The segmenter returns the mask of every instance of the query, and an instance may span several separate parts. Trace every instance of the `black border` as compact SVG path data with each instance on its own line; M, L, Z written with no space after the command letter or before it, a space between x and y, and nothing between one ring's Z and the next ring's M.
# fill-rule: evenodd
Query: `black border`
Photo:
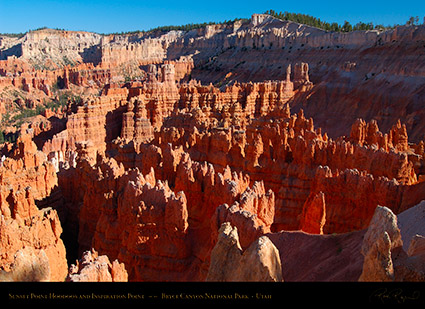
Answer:
M261 304L266 305L274 303L289 304L349 304L355 305L374 304L378 305L399 304L425 304L425 282L417 283L394 282L388 283L329 282L285 282L281 283L217 282L141 282L119 283L83 283L55 282L37 283L12 282L8 283L0 283L0 303L13 305L26 304L119 304L231 304Z

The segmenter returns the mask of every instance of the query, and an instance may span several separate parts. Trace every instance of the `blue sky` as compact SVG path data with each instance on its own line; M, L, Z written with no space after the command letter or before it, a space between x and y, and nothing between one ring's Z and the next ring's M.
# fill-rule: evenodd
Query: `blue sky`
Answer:
M398 23L403 25L410 16L418 16L421 24L425 15L425 0L403 1L367 1L363 0L303 1L268 1L214 0L210 1L202 0L195 1L181 0L151 1L81 0L44 0L40 1L16 0L0 0L0 33L14 33L23 32L45 26L52 28L62 28L68 30L83 30L104 33L139 30L147 30L159 26L229 20L237 18L248 18L254 13L261 13L269 9L313 15L325 21L342 23L346 20L353 24L360 21L386 25Z

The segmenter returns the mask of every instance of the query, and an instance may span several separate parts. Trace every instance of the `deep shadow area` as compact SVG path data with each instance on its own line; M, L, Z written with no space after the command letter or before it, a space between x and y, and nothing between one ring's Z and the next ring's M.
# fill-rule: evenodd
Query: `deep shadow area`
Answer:
M13 56L20 57L22 56L22 43L20 43L2 51L0 49L0 60L7 60L8 55L9 56Z
M106 133L105 142L107 146L107 150L109 150L110 146L109 146L111 141L115 139L121 135L122 123L123 113L127 110L127 106L120 106L120 107L114 110L107 113L106 118L106 122L105 127Z
M48 119L51 123L51 127L48 131L44 131L36 136L35 135L33 140L37 146L37 150L42 150L44 145L46 141L51 140L55 134L57 134L66 129L67 118L59 118L55 116L53 116Z
M101 61L101 56L102 56L101 52L101 48L100 45L94 45L84 49L84 51L79 53L82 58L84 63L93 63L94 66L98 65Z
M40 209L50 207L57 211L62 228L62 233L60 237L64 244L66 251L66 257L68 265L74 264L78 257L78 232L79 228L78 223L78 215L79 211L78 202L75 206L72 202L68 202L64 195L60 185L61 181L67 181L59 176L59 186L56 186L52 191L50 195L41 200L35 200L36 206ZM61 171L57 174L60 175Z

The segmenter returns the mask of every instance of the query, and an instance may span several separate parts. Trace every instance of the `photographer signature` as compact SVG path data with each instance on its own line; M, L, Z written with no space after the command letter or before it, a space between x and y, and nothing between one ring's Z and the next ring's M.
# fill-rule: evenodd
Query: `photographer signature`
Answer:
M400 304L410 301L414 301L419 299L420 295L420 292L416 290L412 293L407 294L403 289L399 288L392 289L382 288L373 292L371 296L370 295L370 300L378 300L382 302L384 304L387 302L396 302Z

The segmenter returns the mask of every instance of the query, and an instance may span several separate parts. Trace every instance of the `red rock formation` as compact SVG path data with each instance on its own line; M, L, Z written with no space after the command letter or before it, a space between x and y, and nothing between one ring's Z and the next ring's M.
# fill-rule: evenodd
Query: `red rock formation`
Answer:
M279 91L288 85L276 83L236 84L222 92L211 86L206 87L191 83L187 88L176 89L170 65L163 67L159 82L153 81L139 85L140 92L127 103L127 97L119 94L84 100L67 119L66 128L43 147L53 159L60 152L75 168L76 158L80 161L74 173L65 174L74 178L68 186L61 180L66 212L77 211L79 216L78 222L70 223L70 229L77 229L80 251L93 248L113 259L117 258L125 263L130 280L180 280L205 278L210 256L220 223L229 221L241 231L241 245L245 249L257 238L272 230L289 229L302 229L311 233L327 233L344 232L365 228L373 214L373 209L379 204L387 205L395 210L401 209L404 187L416 182L413 165L402 149L378 150L372 146L379 143L379 130L374 122L352 134L353 144L340 140L334 141L314 128L313 120L305 118L303 111L292 115ZM403 140L404 131L394 129L390 141ZM140 255L151 256L152 260L142 261L133 258ZM121 162L102 157L107 152ZM153 138L153 146L142 145ZM140 168L142 174L136 170L128 172L128 168ZM123 211L130 205L136 209ZM154 183L156 178L167 182ZM80 189L78 197L71 195ZM154 127L162 129L153 134ZM194 247L193 243L208 245ZM129 242L123 247L123 238ZM384 161L386 166L375 164ZM356 192L352 196L345 192ZM342 204L350 206L341 209Z
M212 222L212 234L215 235L223 222L228 222L237 227L240 232L240 244L243 249L245 249L254 241L262 235L269 233L274 217L274 194L270 189L266 194L263 183L255 182L252 190L248 187L241 195L239 200L230 206L223 204L216 208L216 212L215 217Z
M220 170L228 165L235 169L247 171L252 180L263 180L266 186L276 192L276 213L274 225L279 229L297 229L300 223L296 218L302 219L302 209L312 189L315 195L322 190L331 202L339 192L347 192L345 186L359 181L346 177L348 169L352 169L363 179L361 185L368 194L372 190L377 193L375 198L360 197L363 189L349 190L357 193L351 196L344 194L344 201L338 199L335 205L351 201L350 212L356 203L363 206L365 202L369 211L359 210L359 220L353 221L358 227L350 226L347 230L365 228L379 201L397 211L400 207L402 188L396 183L392 185L394 177L400 184L412 184L416 182L416 175L412 164L406 154L397 150L383 151L366 145L362 146L339 140L335 141L321 135L320 130L315 131L312 119L306 119L301 111L298 115L291 115L287 108L279 117L275 117L274 123L266 121L268 115L262 122L255 120L248 124L245 131L236 131L233 127L222 130L208 130L207 120L200 121L202 131L187 129L177 131L173 126L168 130L163 130L157 141L163 145L167 143L182 144L194 159L209 161ZM325 191L322 186L327 182L315 173L318 166L329 166L330 178L337 177L342 185L331 184ZM166 132L183 132L176 135L167 135ZM333 223L330 223L328 232L332 233ZM378 186L389 189L375 191ZM276 181L277 176L282 179L284 174L285 180ZM378 132L376 127L369 132ZM271 114L276 115L276 109ZM193 115L189 119L197 118ZM171 126L178 125L171 122ZM297 184L291 179L296 179ZM295 184L288 188L291 183Z
M173 266L179 259L183 259L189 255L184 249L185 245L184 238L187 228L187 213L184 192L175 196L166 183L159 182L155 184L154 173L144 176L137 171L125 172L123 166L119 167L114 160L101 159L93 168L86 163L77 168L75 177L84 181L85 187L79 218L79 238L80 250L93 247L112 259L117 258L125 263L130 280L155 279L161 271L165 271L162 277L170 279L176 277L179 272ZM156 257L156 260L143 260L136 258L142 255ZM109 225L113 220L115 225Z
M107 68L103 68L102 66L96 67L91 63L83 63L73 67L65 67L63 70L63 78L64 88L70 89L73 85L85 87L96 88L101 88L105 85L110 83L114 81L114 76L118 75L118 72L115 70Z
M57 82L58 78L61 74L60 70L49 71L47 70L41 70L35 71L26 61L12 57L10 57L6 60L0 60L0 74L2 82L0 84L6 86L13 86L30 93L36 90L41 90L48 96L52 96L52 86Z
M68 149L75 150L77 142L91 142L94 152L93 156L95 157L96 151L103 152L106 150L106 143L112 140L120 135L121 128L122 114L124 111L125 97L120 96L116 97L103 96L96 98L86 98L77 108L76 113L69 115L66 127L68 138Z
M119 260L123 261L128 271L130 280L179 280L181 273L185 271L187 262L190 256L187 244L185 242L188 227L186 199L183 192L176 195L168 188L167 184L159 181L154 187L143 179L143 175L139 175L136 183L131 180L125 188L123 194L118 197L116 225L101 224L111 222L113 214L108 214L105 209L100 209L101 213L93 240L93 246L102 252L106 252L110 256L118 256ZM140 259L141 256L151 257L148 259Z
M326 222L326 211L325 196L323 192L319 192L318 194L314 195L310 195L306 201L303 207L302 219L301 224L301 230L302 230L308 233L317 234L323 234L323 228Z
M353 124L350 135L350 140L358 144L363 145L365 144L370 145L375 145L388 151L389 147L394 148L396 151L405 152L409 150L406 126L401 124L400 120L393 126L388 134L382 134L379 130L376 120L372 120L370 123L366 124L364 120L358 118L354 124Z
M141 143L148 142L154 137L153 132L153 128L147 114L146 104L143 99L132 98L128 104L127 112L123 114L122 127L121 136L123 139L132 140L136 143Z
M302 91L307 91L311 89L313 85L313 83L309 81L308 68L308 63L300 62L302 63L296 63L294 67L294 85L295 89L301 88L299 89Z
M37 151L36 145L32 142L29 135L22 135L18 140L11 157L2 161L0 169L0 183L1 190L0 194L1 216L0 233L2 241L0 243L2 254L0 258L0 267L9 272L14 262L14 256L17 251L29 246L34 249L34 254L39 254L42 250L47 257L50 274L47 278L53 281L62 281L65 277L67 268L65 254L65 248L60 236L63 230L56 211L50 208L38 209L34 201L47 197L57 183L57 179L54 166L46 160L46 156L41 152Z
M169 189L168 182L156 181L154 170L144 177L137 169L124 172L123 166L119 167L115 160L99 157L97 162L92 168L86 162L78 163L74 178L81 179L73 185L84 187L81 208L79 212L79 240L80 250L91 247L113 259L117 258L125 264L129 275L129 280L198 280L205 278L211 252L217 231L211 221L219 223L222 218L214 219L217 207L225 203L231 204L238 200L239 211L229 213L226 217L247 234L241 238L245 244L269 231L273 221L274 209L274 194L270 191L266 193L264 187L261 183L254 184L253 189L247 188L250 179L240 174L232 173L230 169L226 169L223 174L214 172L213 166L192 161L187 154L173 151L164 153L164 176L173 186L174 192ZM177 160L165 159L169 156L175 156ZM139 255L150 259L138 259Z

